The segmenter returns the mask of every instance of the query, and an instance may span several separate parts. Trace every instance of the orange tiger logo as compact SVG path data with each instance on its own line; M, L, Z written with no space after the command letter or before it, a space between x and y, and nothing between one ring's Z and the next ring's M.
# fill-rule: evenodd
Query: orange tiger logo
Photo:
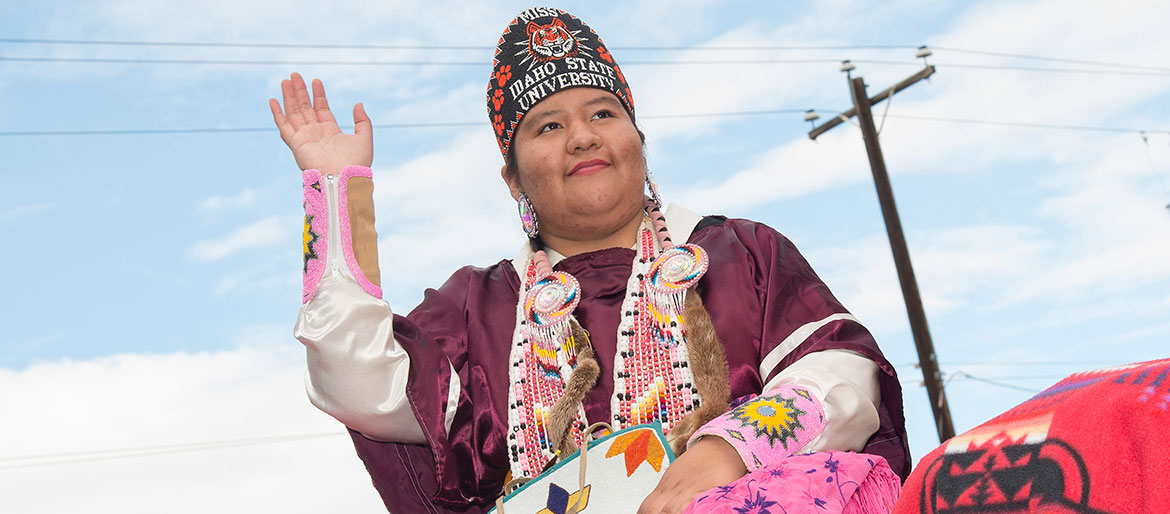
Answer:
M529 51L538 61L545 62L577 55L577 41L570 33L560 18L555 18L549 24L541 25L531 21L527 26L527 32L529 36Z

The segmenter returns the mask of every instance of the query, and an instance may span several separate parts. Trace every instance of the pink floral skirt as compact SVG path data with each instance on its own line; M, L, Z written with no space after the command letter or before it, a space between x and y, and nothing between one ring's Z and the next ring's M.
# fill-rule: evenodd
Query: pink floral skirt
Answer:
M863 453L830 451L790 456L775 464L762 467L727 485L714 488L700 495L684 513L789 514L821 513L874 514L891 512L901 488L899 479L882 457Z

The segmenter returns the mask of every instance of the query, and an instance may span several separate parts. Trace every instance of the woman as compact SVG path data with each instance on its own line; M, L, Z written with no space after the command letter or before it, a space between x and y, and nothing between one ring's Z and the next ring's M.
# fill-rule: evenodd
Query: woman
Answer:
M893 370L867 331L837 302L788 240L770 228L750 221L697 215L671 207L663 218L646 164L631 91L618 65L595 33L579 19L556 9L532 8L514 18L499 42L487 93L489 114L505 162L501 171L531 241L516 258L485 268L463 267L406 317L393 315L380 294L371 194L372 126L360 103L354 106L355 134L340 133L319 80L312 83L312 97L298 74L282 82L283 103L270 99L274 120L305 174L305 292L295 333L308 349L307 390L313 403L348 426L356 446L388 508L396 512L485 511L500 493L507 476L535 476L558 454L580 445L585 425L602 420L620 427L661 420L679 456L638 512L679 512L704 491L732 482L789 454L824 450L856 450L883 457L901 477L909 468L899 385ZM787 402L800 416L766 430L745 420L742 407L727 411L728 401L764 392L751 402Z

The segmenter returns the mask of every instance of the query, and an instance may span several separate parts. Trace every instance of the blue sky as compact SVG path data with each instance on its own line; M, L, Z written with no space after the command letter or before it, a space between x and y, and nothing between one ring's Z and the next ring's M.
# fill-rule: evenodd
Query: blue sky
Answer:
M360 100L374 120L377 215L386 298L402 313L461 264L487 265L512 255L521 240L482 100L493 44L507 21L527 3L380 3L375 5L256 2L152 3L110 2L0 3L0 192L0 235L9 243L0 284L4 329L0 342L0 439L0 498L15 511L145 512L195 482L209 495L182 507L200 511L227 498L265 510L309 511L316 505L376 513L379 503L337 424L304 402L302 350L290 334L299 298L300 179L295 164L272 126L266 103L291 70L323 79L340 119ZM872 330L901 375L915 459L937 444L860 133L845 124L812 143L800 113L671 117L675 115L817 108L824 119L851 105L837 61L852 58L874 93L920 69L913 47L930 44L938 73L873 110L883 121L882 142L958 429L969 429L1074 370L1163 357L1170 324L1170 89L1168 8L1163 2L1128 2L1103 9L1093 2L1003 1L954 4L910 0L874 3L841 0L793 7L766 7L740 2L649 2L611 10L581 1L559 5L588 21L609 44L631 82L653 169L665 198L696 211L762 220L791 237L839 298ZM28 39L229 43L379 44L472 47L468 49L363 49L76 45L12 42ZM263 438L235 447L76 463L77 452L228 441ZM29 57L55 59L157 59L263 61L275 64L181 64L10 60ZM20 135L27 132L243 128L257 131L165 134ZM323 65L304 61L469 62L473 65ZM1097 131L976 124L971 120L1126 129ZM86 504L48 493L64 480L80 482ZM974 51L1097 61L1114 65L1003 57ZM710 64L718 61L805 60L813 63ZM778 46L848 47L795 50L726 50ZM66 452L64 464L24 457ZM376 125L451 123L465 125L401 128ZM291 442L264 438L313 436Z

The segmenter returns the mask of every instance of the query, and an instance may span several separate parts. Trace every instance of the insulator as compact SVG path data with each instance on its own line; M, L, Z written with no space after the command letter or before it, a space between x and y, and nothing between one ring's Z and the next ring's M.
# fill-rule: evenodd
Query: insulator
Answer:
M856 68L854 64L849 60L842 60L840 67L840 72L850 72Z

